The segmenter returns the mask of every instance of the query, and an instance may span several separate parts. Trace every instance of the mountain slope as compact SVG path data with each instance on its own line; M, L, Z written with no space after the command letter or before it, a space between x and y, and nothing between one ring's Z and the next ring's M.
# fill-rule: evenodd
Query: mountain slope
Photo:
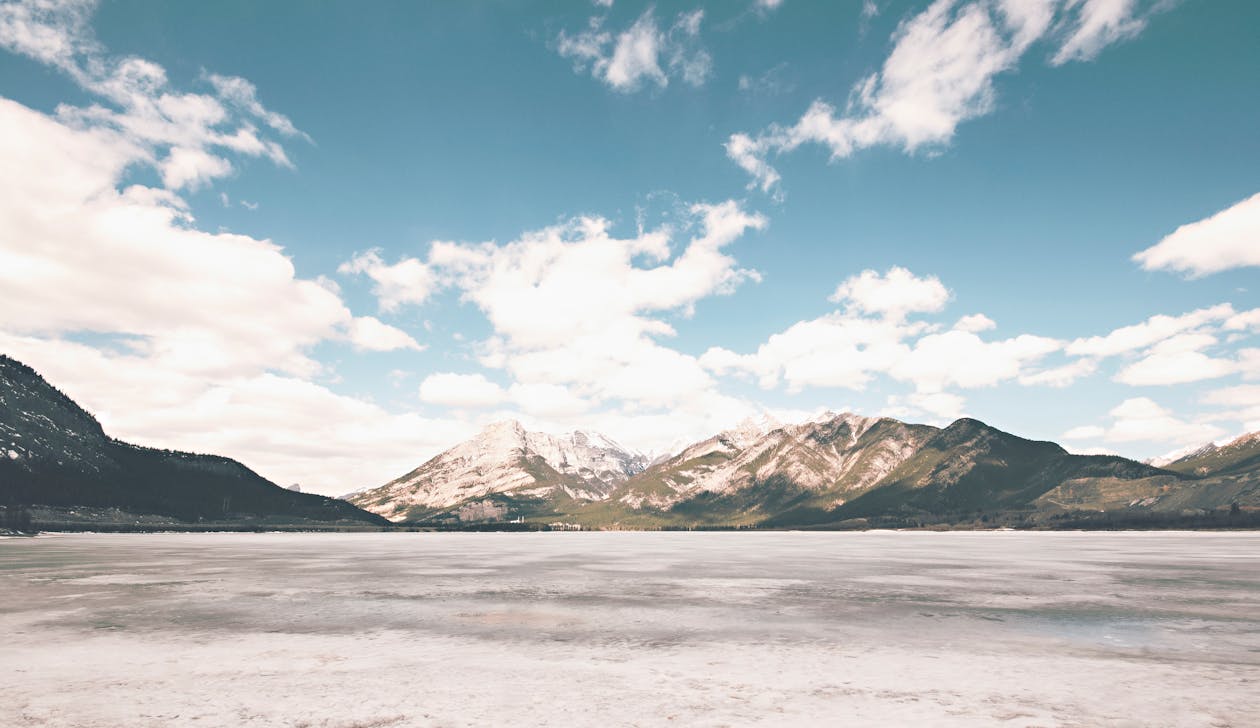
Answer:
M600 434L580 431L559 437L525 430L517 421L507 421L492 424L475 437L439 454L412 471L380 487L352 494L347 499L361 507L395 521L431 519L444 516L457 521L503 520L510 508L513 517L524 515L543 517L566 512L582 502L603 500L619 484L646 467L647 457L626 449Z
M612 495L626 521L639 521L646 510L657 510L682 523L720 521L752 525L772 519L782 513L801 509L826 510L846 501L876 484L890 471L917 451L936 429L921 425L911 425L887 418L865 418L853 414L828 415L802 424L775 426L752 437L746 429L725 432L688 448L672 458L659 462L621 487Z
M1219 510L1237 500L1260 503L1250 484L1197 479L1119 457L1072 455L1054 443L1022 439L972 419L960 419L944 429L884 419L839 415L813 422L780 427L742 444L725 433L692 447L634 477L612 494L611 503L589 505L581 521L597 526L603 520L627 526L730 526L795 527L863 519L891 525L968 522L996 513L1020 523L1040 523L1069 512L1102 510L1147 511Z
M1064 483L1106 478L1123 483L1159 477L1176 481L1182 478L1154 467L1116 456L1084 456L1071 454L1055 443L1029 440L1006 433L973 419L964 418L956 421L929 439L917 453L888 474L876 487L838 509L833 515L845 518L921 513L944 515L1031 508L1040 497Z
M883 524L964 523L999 513L1004 522L1041 523L1071 513L1218 511L1234 502L1260 505L1260 485L1240 476L1200 478L1117 457L1072 455L1056 444L1022 439L973 419L961 419L944 428L904 423L893 419L829 413L812 421L785 425L771 420L749 421L652 462L591 434L579 433L559 438L525 431L518 423L498 423L387 485L352 496L355 503L394 520L423 520L450 524L515 520L576 523L588 527L799 527L865 519Z
M128 444L108 437L94 417L44 380L34 370L9 357L0 354L0 497L4 502L56 507L83 507L117 509L138 514L158 514L186 521L224 521L265 518L271 522L336 521L382 524L386 521L337 499L293 492L275 485L234 460L216 456L153 449Z
M1224 445L1218 446L1210 443L1187 455L1164 466L1166 469L1191 475L1204 476L1238 475L1260 471L1260 431L1241 436Z

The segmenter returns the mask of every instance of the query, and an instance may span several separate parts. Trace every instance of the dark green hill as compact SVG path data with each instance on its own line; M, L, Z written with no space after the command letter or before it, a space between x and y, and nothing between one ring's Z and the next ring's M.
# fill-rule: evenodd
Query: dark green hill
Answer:
M1070 454L1056 443L1030 440L1009 434L973 419L963 418L942 430L911 458L894 470L876 487L838 509L833 515L845 518L917 513L960 515L978 512L1028 508L1041 496L1067 481L1095 478L1110 478L1128 481L1170 474L1157 468L1115 456L1084 456Z
M132 445L107 437L97 420L28 366L0 354L0 502L64 508L115 509L135 514L157 514L187 522L267 519L267 523L338 522L384 525L388 522L339 499L290 491L266 480L237 461L222 457L156 449Z

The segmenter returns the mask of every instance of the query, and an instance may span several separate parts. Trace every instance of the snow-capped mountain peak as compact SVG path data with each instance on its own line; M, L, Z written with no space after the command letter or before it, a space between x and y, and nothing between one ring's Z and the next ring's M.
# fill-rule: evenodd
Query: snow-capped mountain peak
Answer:
M509 492L526 497L547 498L563 496L583 500L600 500L614 487L647 467L647 456L623 447L607 436L594 432L580 430L560 435L529 431L517 420L505 420L489 424L474 437L443 452L409 473L383 486L352 494L349 499L365 508L390 518L409 518L438 511L465 501Z

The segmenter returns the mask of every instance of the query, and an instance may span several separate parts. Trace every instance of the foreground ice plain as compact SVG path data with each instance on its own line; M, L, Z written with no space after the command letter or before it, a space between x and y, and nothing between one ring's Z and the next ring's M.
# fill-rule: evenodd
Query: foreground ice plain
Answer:
M1260 533L866 533L219 534L65 535L0 540L0 700L8 726L69 726L764 725L1251 726L1260 718Z

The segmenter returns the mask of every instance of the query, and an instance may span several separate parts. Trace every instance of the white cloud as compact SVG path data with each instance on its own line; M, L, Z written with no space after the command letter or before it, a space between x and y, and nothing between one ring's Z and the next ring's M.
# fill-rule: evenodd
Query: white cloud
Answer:
M208 74L206 78L217 91L220 98L242 110L249 115L261 120L274 130L286 136L299 137L310 141L310 137L295 127L286 116L265 108L257 98L256 86L244 78L225 76L217 74Z
M870 314L880 314L894 320L900 320L911 313L940 311L950 298L950 293L937 277L931 276L920 278L904 268L895 266L882 276L874 270L865 270L841 283L829 299L833 302L846 302L855 309Z
M792 393L808 387L839 387L862 391L878 374L914 384L920 394L940 393L948 387L979 388L1018 378L1043 357L1062 348L1062 341L1031 335L988 341L963 328L938 333L925 322L906 322L908 314L941 311L949 297L949 291L936 277L921 278L902 268L893 267L885 277L868 270L843 282L830 300L845 304L848 309L798 323L769 337L755 353L741 355L723 348L713 347L700 358L700 363L717 374L747 374L757 378L764 389L784 384ZM983 321L971 316L972 326L981 326Z
M1203 327L1232 319L1236 315L1230 304L1221 304L1207 308L1199 309L1179 316L1155 315L1141 323L1116 329L1106 335L1075 339L1066 347L1067 353L1074 355L1100 357L1114 356L1146 348L1178 334L1199 330Z
M565 386L540 382L528 384L516 383L510 388L510 398L527 415L540 418L570 420L589 411L592 406L591 402L575 395Z
M1100 426L1094 425L1086 425L1073 428L1062 434L1063 438L1069 440L1089 440L1102 438L1106 433L1106 429Z
M479 374L437 373L426 376L419 388L420 399L428 403L457 408L482 408L496 405L504 401L506 394L502 387Z
M969 2L938 0L922 12L901 23L893 36L894 47L880 69L855 83L844 111L819 98L793 126L775 125L756 135L735 133L726 142L727 155L754 178L751 185L769 193L781 179L767 159L772 154L789 152L809 142L829 148L832 160L848 157L859 149L892 144L908 152L949 142L961 122L989 113L996 105L995 77L1014 69L1029 47L1038 40L1055 35L1064 36L1054 64L1093 57L1104 45L1134 35L1142 26L1135 3L1110 0L976 0Z
M588 70L593 76L617 91L625 93L636 91L650 83L659 88L667 87L672 76L696 87L703 85L712 71L712 59L698 41L703 10L681 13L668 29L662 30L657 24L653 10L649 8L625 31L614 34L603 29L604 17L592 17L586 30L573 35L561 31L556 39L556 50L563 57L573 59L577 72Z
M741 355L720 347L710 348L699 360L701 365L719 375L744 373L756 377L761 387L768 389L784 384L789 392L798 392L808 387L838 387L859 391L865 389L876 374L888 371L899 361L909 355L910 349L903 340L924 330L922 325L905 324L883 319L854 316L837 312L819 318L798 322L781 332L773 334L753 353Z
M914 392L904 395L892 395L888 401L890 415L903 418L913 417L919 412L927 413L936 423L948 423L965 415L965 399L957 394L942 392Z
M305 491L337 495L362 487L376 486L411 469L427 458L477 431L474 424L448 419L433 419L390 411L368 401L337 394L320 384L256 369L236 375L209 377L172 367L165 361L130 353L118 353L64 340L10 335L0 330L0 349L30 365L99 418L108 434L136 444L232 456L277 483L299 482Z
M1133 386L1172 385L1223 377L1238 371L1238 364L1232 360L1212 357L1201 351L1216 344L1218 339L1208 334L1184 333L1168 338L1151 347L1143 358L1124 368L1116 375L1116 381Z
M1106 46L1137 35L1146 26L1146 18L1138 14L1137 0L1067 0L1066 7L1079 9L1075 24L1070 28L1069 33L1051 62L1056 66L1075 60L1091 60Z
M1062 348L1062 342L1055 339L1025 334L1005 340L985 341L973 333L955 330L937 334L930 334L919 339L908 355L895 363L888 372L896 379L913 382L921 391L936 392L950 386L966 388L988 387L1006 381L1018 379L1027 368L1047 355Z
M1222 327L1227 331L1241 331L1260 332L1260 308L1241 312L1228 318Z
M1260 385L1248 384L1221 388L1209 391L1202 398L1203 403L1226 408L1210 414L1210 419L1218 421L1233 421L1241 423L1243 432L1247 433L1260 431Z
M1083 363L1109 357L1123 357L1128 361L1115 376L1115 381L1134 386L1163 386L1187 383L1242 373L1246 376L1253 366L1249 349L1237 349L1230 355L1223 350L1226 345L1239 343L1251 336L1260 317L1253 310L1239 313L1228 303L1200 309L1176 316L1155 315L1140 323L1118 328L1105 335L1076 339L1066 346L1066 354L1083 357L1076 365L1093 368L1094 364ZM1229 336L1224 344L1219 340L1221 335Z
M1063 439L1088 442L1131 443L1143 443L1154 444L1165 449L1171 447L1183 450L1195 447L1219 438L1227 432L1220 427L1205 421L1188 421L1177 417L1171 411L1146 397L1126 399L1109 412L1110 422L1106 425L1084 425L1072 428L1062 435ZM1088 454L1092 452L1106 453L1106 449L1095 445L1083 449L1074 447L1073 451Z
M438 287L439 281L429 266L415 258L405 257L393 264L388 264L382 259L379 248L357 254L350 260L338 266L338 273L345 275L363 274L373 281L373 292L382 311L392 312L407 304L420 304L426 301Z
M978 333L996 328L996 323L990 318L983 314L972 314L960 318L955 324L954 328L957 330L974 333Z
M1019 383L1028 386L1040 385L1061 388L1073 384L1076 380L1093 374L1097 371L1098 363L1095 359L1082 358L1060 366L1026 373L1019 377Z
M405 332L397 328L386 324L373 317L355 317L349 324L349 339L357 349L371 351L392 351L406 349L419 350L423 348L415 339Z
M0 5L0 45L14 52L19 53L72 74L80 73L78 58L99 51L97 44L90 36L88 22L96 3L91 0L76 2L10 2Z
M1207 218L1182 226L1153 246L1134 255L1134 259L1146 270L1171 270L1186 273L1192 276L1202 276L1233 268L1260 265L1260 194L1257 194Z
M0 5L0 46L61 70L83 89L105 101L81 108L62 103L56 112L59 119L75 127L108 130L119 136L120 142L132 146L131 162L155 166L168 189L195 188L234 171L228 155L263 156L282 166L292 166L282 145L258 132L259 121L281 136L309 139L284 116L266 109L257 99L253 85L243 79L211 75L205 79L215 91L214 95L171 90L164 67L143 58L111 56L92 34L89 21L96 2L69 0L19 0Z
M507 244L434 243L424 264L485 314L495 334L478 345L480 364L510 375L507 401L522 412L500 412L551 429L576 426L597 428L618 438L655 447L670 443L681 435L698 436L726 426L756 411L750 404L717 393L717 383L694 357L661 344L657 339L674 335L669 316L687 316L702 298L730 293L744 281L758 279L756 272L741 268L723 249L750 230L764 228L766 220L731 202L691 205L679 225L639 231L633 238L615 238L606 219L586 217L526 234ZM670 243L686 229L692 234L676 253Z
M1206 442L1225 434L1224 430L1214 425L1198 422L1188 422L1177 418L1167 409L1148 398L1140 397L1126 400L1109 412L1112 421L1103 438L1110 442L1155 442L1185 445Z
M789 65L785 62L781 62L755 76L745 74L740 76L737 81L737 88L741 92L771 96L789 92L795 88L794 84L787 79Z
M55 335L85 330L137 337L137 347L182 367L238 373L258 366L306 375L320 369L303 351L323 339L344 337L354 318L336 294L315 281L297 278L291 261L271 242L229 233L209 234L193 228L183 200L165 191L135 185L120 192L114 187L139 151L102 129L78 130L11 101L0 99L0 224L7 232L0 240L0 326L9 332Z
M167 188L176 189L187 187L194 190L219 177L227 176L232 170L232 166L227 160L210 154L203 149L195 148L176 147L171 149L166 158L158 165L163 183Z
M494 327L513 347L528 349L563 346L575 338L673 334L668 323L642 314L674 310L686 312L702 297L732 292L743 281L758 278L757 272L743 269L721 250L748 230L764 228L766 219L746 212L730 201L715 205L693 205L689 211L701 229L680 254L669 262L670 228L647 231L632 239L616 239L609 234L609 220L588 217L529 233L508 245L434 243L427 264L446 276L486 313ZM640 257L659 264L643 268L635 262Z
M300 482L322 492L343 492L357 485L376 484L424 450L462 430L460 424L396 414L370 403L340 395L313 381L327 371L309 352L322 342L342 342L363 350L418 349L411 336L372 318L355 318L328 280L300 278L282 248L265 239L199 230L186 201L175 192L225 174L227 155L266 156L286 164L282 148L260 136L245 115L271 114L239 98L243 111L217 97L171 90L161 67L138 58L111 59L92 37L86 25L92 3L29 2L0 5L0 44L64 70L87 91L122 109L60 107L53 117L0 97L0 254L0 350L30 364L100 418L111 435L140 443L234 456L278 482ZM121 184L130 169L152 165L170 189ZM278 115L268 116L280 134L288 133Z

